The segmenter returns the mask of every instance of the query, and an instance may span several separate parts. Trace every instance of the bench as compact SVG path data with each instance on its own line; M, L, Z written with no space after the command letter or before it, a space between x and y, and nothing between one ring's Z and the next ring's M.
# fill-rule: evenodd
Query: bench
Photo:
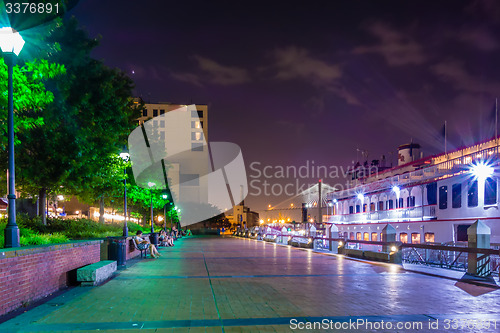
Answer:
M147 256L147 248L143 249L140 249L138 245L136 237L132 237L132 242L136 250L140 251L141 255L141 258L146 258Z
M95 286L107 280L117 269L117 261L105 260L88 265L81 268L77 269L77 281L81 282L81 286Z

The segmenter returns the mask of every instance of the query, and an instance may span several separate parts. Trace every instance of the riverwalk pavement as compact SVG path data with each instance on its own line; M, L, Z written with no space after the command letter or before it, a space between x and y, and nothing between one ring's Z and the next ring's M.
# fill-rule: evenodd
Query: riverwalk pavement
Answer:
M500 332L500 290L466 284L447 279L406 271L400 266L392 264L376 264L348 259L342 256L330 255L253 240L230 237L207 237L188 237L177 242L175 247L161 249L162 258L156 259L143 259L116 274L114 278L101 286L72 288L45 303L1 324L0 332L232 332Z

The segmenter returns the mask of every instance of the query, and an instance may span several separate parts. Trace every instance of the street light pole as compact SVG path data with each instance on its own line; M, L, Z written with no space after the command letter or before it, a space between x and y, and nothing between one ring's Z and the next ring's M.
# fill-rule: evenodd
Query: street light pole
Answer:
M157 184L150 182L148 184L149 188L150 186L151 205L151 233L154 233L153 218L153 187Z
M164 230L166 229L166 225L167 211L167 202L165 202L164 207ZM165 190L162 195L162 197L165 201L166 200L168 199L168 195L166 190Z
M20 238L19 229L16 220L15 170L14 145L14 124L13 101L13 68L15 64L17 56L24 45L24 41L18 32L10 27L0 28L0 47L4 55L4 59L8 69L8 153L8 222L4 232L5 241L4 248L20 247Z
M127 175L126 166L124 169L124 218L123 235L124 237L128 237L127 213L127 200L126 179ZM125 163L128 162L130 156L128 150L126 146L124 146L124 150L120 153L120 157L122 158Z

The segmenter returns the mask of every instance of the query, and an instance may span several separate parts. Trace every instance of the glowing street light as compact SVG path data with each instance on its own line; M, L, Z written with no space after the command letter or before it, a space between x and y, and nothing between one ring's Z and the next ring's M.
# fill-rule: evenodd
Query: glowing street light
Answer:
M15 170L14 147L14 126L13 103L13 68L16 62L17 57L21 51L25 43L20 34L11 27L4 27L0 29L0 47L3 52L4 60L8 68L8 116L7 120L8 126L8 210L8 222L4 232L5 241L4 248L20 247L20 236L18 226L16 222L16 213L15 202L16 198L15 191Z

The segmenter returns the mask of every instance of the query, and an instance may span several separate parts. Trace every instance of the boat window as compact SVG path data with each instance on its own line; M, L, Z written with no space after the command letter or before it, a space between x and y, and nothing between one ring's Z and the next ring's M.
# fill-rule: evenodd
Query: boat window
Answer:
M378 210L380 211L384 210L384 203L383 201L379 201L378 204Z
M406 233L400 233L400 242L404 243L408 243L408 234Z
M477 180L476 180L469 183L468 194L467 199L468 203L468 207L474 207L478 206L478 184Z
M447 209L447 186L442 186L440 187L439 188L439 209Z
M435 182L431 183L426 186L427 190L427 201L428 205L436 205L437 203L437 183Z
M458 225L457 228L456 237L456 241L468 241L467 229L471 226L469 225Z
M434 243L435 241L435 234L433 233L427 232L426 234L425 232L424 239L426 243Z
M355 236L354 238L354 232L351 232L350 235L350 239L353 240L354 240Z
M356 240L362 240L362 236L361 232L357 232L356 235Z
M380 240L383 241L387 241L385 240L384 239L383 234L381 231L380 236Z
M369 234L368 232L364 232L363 236L363 240L368 241L370 240Z
M356 205L356 213L360 213L360 205Z
M378 241L378 236L377 232L372 232L371 235L371 241Z
M372 212L376 210L375 207L375 203L371 203L370 206L370 211L372 211Z
M349 214L353 214L354 212L354 207L353 206L349 206Z
M366 212L367 210L367 204L363 204L363 212Z
M387 203L387 209L394 209L394 202L391 198L391 200L388 200Z
M344 232L344 239L348 239L348 235L349 236L348 232Z
M491 205L496 204L497 200L497 183L496 179L489 177L485 179L485 183L484 204L487 205Z
M460 208L461 206L461 201L462 195L461 190L462 192L462 188L461 184L453 184L452 187L452 208Z
M415 196L409 196L407 199L407 207L415 207Z
M404 203L403 198L399 198L397 202L397 207L395 208L402 208L404 207Z
M419 244L421 239L421 237L420 233L412 233L411 236L411 243L414 244Z

